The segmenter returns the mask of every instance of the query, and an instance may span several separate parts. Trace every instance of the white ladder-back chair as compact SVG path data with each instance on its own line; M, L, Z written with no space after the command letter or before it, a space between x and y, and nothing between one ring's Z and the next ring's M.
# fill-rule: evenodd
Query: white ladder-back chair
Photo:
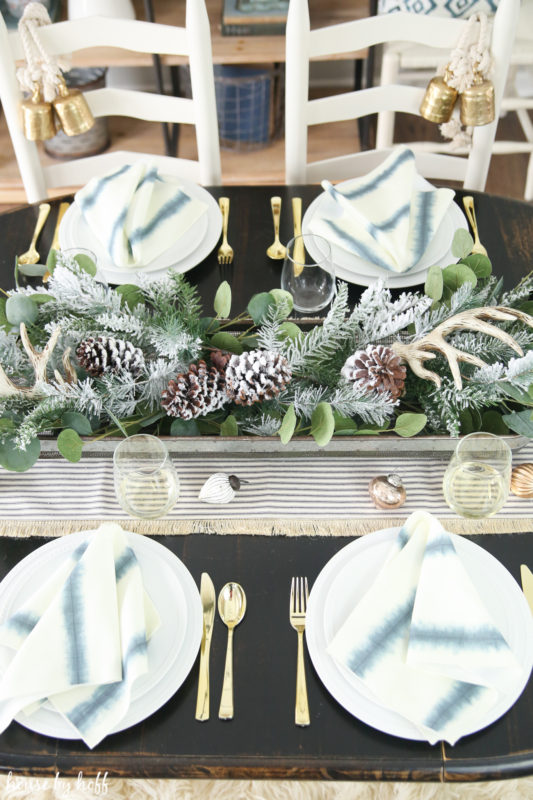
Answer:
M309 59L363 49L388 42L401 41L422 44L429 42L436 47L452 51L456 45L466 24L465 20L435 18L404 12L371 17L318 29L311 31L307 0L290 0L286 32L286 88L285 101L286 183L312 183L327 179L333 180L351 178L368 172L382 162L390 150L372 150L330 158L307 164L307 130L310 125L354 119L387 110L418 115L424 94L424 88L400 85L377 86L312 100L308 99ZM470 190L484 190L491 153L518 17L520 0L501 0L495 19L491 43L494 71L496 119L493 123L475 128L471 150L467 158L447 154L415 151L418 171L427 178L458 181Z
M492 154L530 153L524 188L524 200L533 201L533 124L527 110L533 110L533 0L522 0L517 31L511 54L508 78L504 90L501 106L501 113L515 112L522 130L523 140L506 140L495 138L492 148ZM380 81L382 85L399 83L423 82L429 79L442 64L446 62L447 53L425 45L409 45L401 44L388 44L383 47ZM384 148L392 146L394 138L395 111L385 111L378 114L376 133L376 148ZM446 152L450 146L443 140L431 144L415 142L409 145L415 149L422 148L431 149L435 152ZM528 77L530 84L530 95L521 94L517 84L517 77Z
M221 181L220 154L209 22L204 0L186 0L186 26L180 27L135 20L100 17L86 17L39 27L39 36L47 53L54 56L92 47L117 47L142 53L185 56L189 59L192 99L117 88L102 88L84 93L94 117L117 115L157 122L191 124L195 126L198 156L198 161L164 156L148 156L161 172L175 175L206 185L218 185ZM33 203L46 198L48 189L60 187L80 187L94 176L147 156L138 152L117 151L46 166L42 166L37 145L25 138L21 127L19 108L22 97L16 76L16 62L25 57L18 32L9 32L0 14L0 97L28 201Z

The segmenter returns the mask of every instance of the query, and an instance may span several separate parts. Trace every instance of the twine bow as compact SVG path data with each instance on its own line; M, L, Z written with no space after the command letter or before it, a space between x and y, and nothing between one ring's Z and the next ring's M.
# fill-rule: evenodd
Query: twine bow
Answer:
M446 81L449 86L461 93L472 86L477 76L488 79L492 66L492 62L489 45L490 41L490 28L487 16L481 12L471 16L456 46L452 52L447 65L440 70L440 74L446 73ZM452 149L471 146L472 132L472 127L463 128L458 118L454 117L450 120L440 125L440 131L443 137L451 140Z
M40 39L38 32L41 26L52 24L47 9L40 3L32 2L25 7L23 15L19 21L18 28L24 51L26 64L17 70L17 77L22 90L32 93L36 85L42 88L43 99L47 102L51 102L57 94L59 85L63 82L62 71L69 68L67 63L47 53Z

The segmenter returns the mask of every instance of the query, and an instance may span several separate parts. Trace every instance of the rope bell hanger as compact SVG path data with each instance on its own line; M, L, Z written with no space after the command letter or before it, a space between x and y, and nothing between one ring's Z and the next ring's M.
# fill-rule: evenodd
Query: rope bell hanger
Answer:
M84 133L94 125L94 118L82 93L76 89L69 89L66 85L62 72L67 66L48 54L43 46L38 31L41 26L51 24L47 9L41 4L33 2L27 5L21 18L18 27L25 55L26 64L17 70L17 77L22 90L31 93L31 98L21 103L22 125L25 137L32 141L45 140L54 136L59 125L68 137Z
M491 68L489 24L486 14L476 14L470 18L461 37L441 75L436 75L429 83L419 111L424 118L442 125L441 133L447 138L457 139L462 126L476 126L488 124L495 118L494 87L488 76ZM460 98L460 122L451 118L458 98Z

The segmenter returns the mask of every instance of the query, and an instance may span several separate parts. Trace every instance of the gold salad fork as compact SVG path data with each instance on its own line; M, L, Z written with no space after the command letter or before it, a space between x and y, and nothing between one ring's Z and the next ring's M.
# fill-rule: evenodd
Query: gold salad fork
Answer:
M230 200L226 197L221 197L219 200L219 204L222 214L222 229L223 239L217 253L218 263L221 265L227 265L232 264L234 255L233 248L228 244L227 237L227 233L229 214Z
M29 249L18 257L18 263L23 264L37 264L40 256L36 248L36 243L50 211L51 206L47 203L43 203L39 205L39 212Z
M486 249L480 241L478 231L474 207L474 200L472 196L465 196L463 199L463 204L468 219L471 226L474 238L474 244L472 248L472 253L488 256L488 254Z
M297 631L298 637L297 668L295 715L295 724L301 726L309 726L310 720L305 671L303 641L303 634L305 629L308 594L308 583L307 578L298 578L293 577L291 582L290 601L290 625Z

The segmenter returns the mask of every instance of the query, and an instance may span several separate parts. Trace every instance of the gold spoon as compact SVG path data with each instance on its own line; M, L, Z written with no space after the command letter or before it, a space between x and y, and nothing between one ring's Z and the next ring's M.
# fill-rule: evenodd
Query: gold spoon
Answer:
M285 259L286 253L286 249L279 240L279 231L281 207L281 197L277 196L271 197L271 204L274 226L275 240L269 247L266 252L268 257L275 260Z
M486 248L481 243L479 237L474 207L474 200L472 196L465 196L463 199L463 203L467 217L471 226L474 238L474 244L472 248L472 253L479 254L486 256L488 255Z
M39 212L29 249L18 257L18 263L23 264L37 264L39 260L39 254L36 248L36 243L50 211L51 206L47 203L43 203L39 205Z
M233 696L233 629L241 622L246 610L246 596L242 587L234 582L229 582L221 590L218 599L218 609L220 617L228 629L227 645L223 685L219 713L219 719L232 719L234 715Z

